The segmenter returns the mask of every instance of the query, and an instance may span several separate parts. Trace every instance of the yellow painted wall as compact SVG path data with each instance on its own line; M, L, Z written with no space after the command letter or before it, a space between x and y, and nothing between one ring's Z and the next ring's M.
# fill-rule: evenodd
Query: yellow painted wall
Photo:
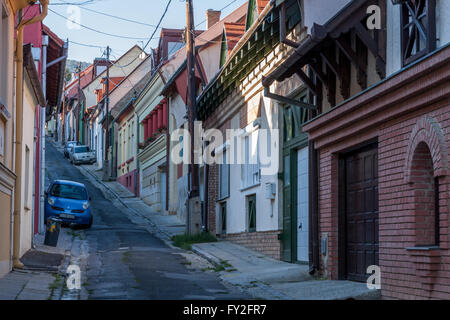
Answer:
M26 72L25 71L24 83L23 130L23 142L22 165L22 188L21 192L22 196L22 200L20 209L21 219L20 257L24 254L31 248L32 238L33 200L33 178L34 172L33 168L34 148L34 134L35 112L37 106L37 102L35 98L31 83Z

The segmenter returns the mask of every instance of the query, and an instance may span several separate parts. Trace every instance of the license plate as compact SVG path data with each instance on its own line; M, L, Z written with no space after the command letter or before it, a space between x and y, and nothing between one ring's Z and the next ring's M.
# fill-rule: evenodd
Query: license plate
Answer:
M61 213L60 218L71 219L75 219L75 216L73 215L66 214L62 214Z

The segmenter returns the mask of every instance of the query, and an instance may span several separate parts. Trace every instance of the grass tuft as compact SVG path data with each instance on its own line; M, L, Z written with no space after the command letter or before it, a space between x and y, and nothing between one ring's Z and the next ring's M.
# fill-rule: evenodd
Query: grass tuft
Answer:
M186 235L188 234L172 236L171 240L173 241L173 245L177 247L179 247L185 250L191 250L192 248L192 244L199 243L217 242L217 240L215 236L209 233L205 232L195 235Z

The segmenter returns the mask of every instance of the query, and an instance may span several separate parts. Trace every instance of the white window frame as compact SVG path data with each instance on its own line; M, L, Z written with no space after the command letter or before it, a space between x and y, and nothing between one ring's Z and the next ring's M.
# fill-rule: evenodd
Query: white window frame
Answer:
M227 150L225 147L222 152L222 157L223 163L218 165L219 167L219 201L228 198L230 195L230 166L227 162ZM223 190L223 177L225 173L227 176L227 190Z
M259 131L255 131L242 137L244 139L244 143L242 143L243 152L245 164L241 164L241 189L243 190L254 187L260 185L261 179L261 169L259 155ZM256 164L250 164L250 151L254 143L256 143L256 151L257 155ZM255 142L252 140L256 138L258 140Z

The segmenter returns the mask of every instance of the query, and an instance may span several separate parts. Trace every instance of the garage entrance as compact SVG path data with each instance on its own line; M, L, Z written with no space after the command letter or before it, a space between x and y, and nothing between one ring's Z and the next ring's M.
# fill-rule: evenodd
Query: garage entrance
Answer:
M378 214L379 210L378 203L378 148L376 143L371 145L344 155L340 160L340 173L339 178L340 188L340 215L339 219L340 251L339 249L340 265L339 272L340 278L356 281L366 281L368 274L366 274L367 268L371 265L378 265Z

